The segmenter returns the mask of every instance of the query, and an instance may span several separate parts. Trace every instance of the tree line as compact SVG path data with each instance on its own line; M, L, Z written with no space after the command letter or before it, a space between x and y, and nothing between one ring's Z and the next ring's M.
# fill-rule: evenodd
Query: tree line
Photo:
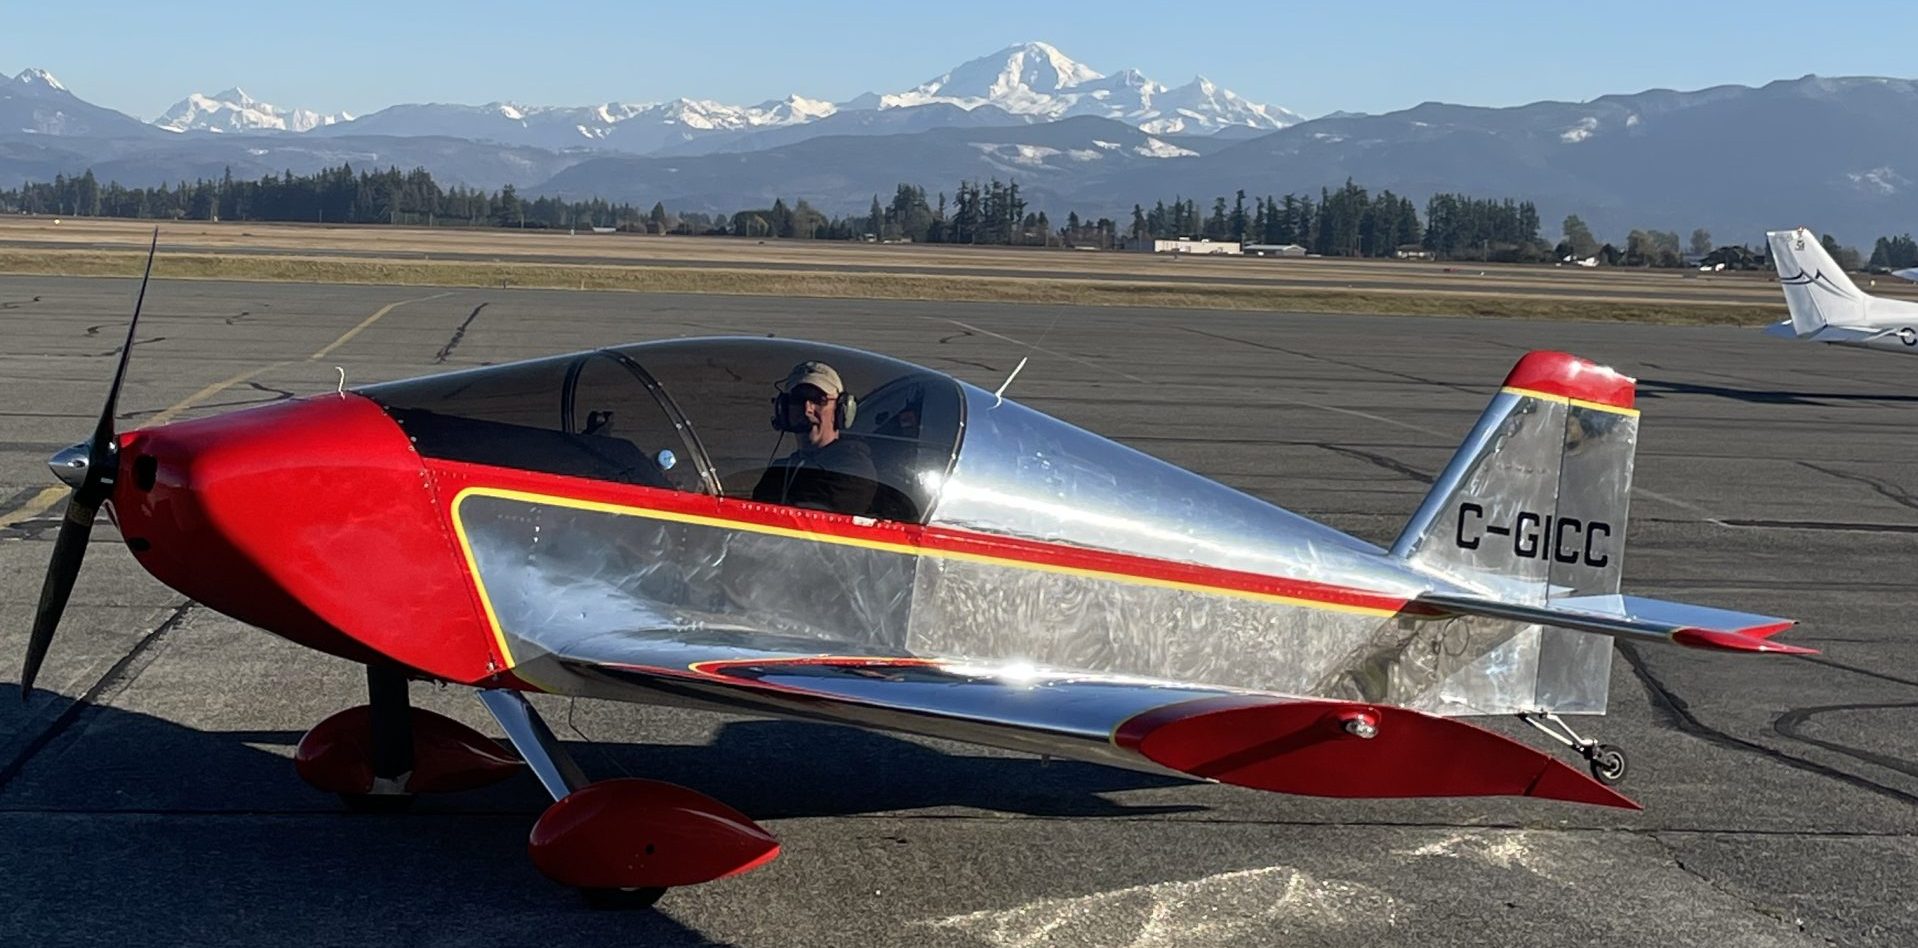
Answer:
M253 180L235 179L230 170L220 179L131 189L114 182L101 185L90 169L78 177L57 176L53 182L29 182L14 190L0 190L0 212L87 217L205 220L232 220L445 226L618 227L637 230L648 222L648 216L633 206L597 200L568 202L553 198L521 199L510 184L496 192L438 184L425 169L356 172L345 164L303 176L288 173Z
M99 182L92 171L0 191L0 213L160 219L290 221L477 227L578 228L789 239L862 240L984 245L1066 246L1111 249L1148 245L1154 239L1190 238L1297 247L1308 253L1352 257L1427 256L1451 260L1591 262L1622 266L1676 267L1699 261L1736 267L1763 266L1765 254L1740 245L1715 246L1709 232L1700 227L1683 243L1676 232L1635 228L1621 246L1600 242L1576 214L1566 217L1557 244L1542 236L1539 213L1532 201L1443 193L1427 199L1422 217L1414 202L1387 189L1376 194L1348 179L1342 187L1309 194L1215 196L1207 209L1184 195L1133 206L1129 221L1082 217L1075 210L1057 227L1044 210L1032 210L1017 181L960 181L950 196L903 182L885 203L875 194L867 212L831 217L800 198L727 214L670 211L657 201L647 212L632 203L521 197L510 184L496 191L441 185L424 168L357 171L345 164L308 175L268 175L255 180L223 178L141 188ZM1918 244L1908 235L1878 238L1868 261L1825 235L1826 249L1847 269L1901 269L1918 266Z

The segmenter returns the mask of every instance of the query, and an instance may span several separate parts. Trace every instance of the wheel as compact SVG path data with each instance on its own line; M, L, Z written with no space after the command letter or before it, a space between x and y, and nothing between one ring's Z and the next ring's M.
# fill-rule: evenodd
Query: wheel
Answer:
M1588 756L1590 770L1594 778L1606 786L1614 786L1623 782L1629 771L1627 756L1623 750L1613 745L1599 744L1592 748Z
M414 794L375 794L341 793L337 795L349 811L367 814L393 814L407 811L413 805Z
M634 910L651 908L667 891L664 887L643 888L580 888L579 892L590 907L600 910Z

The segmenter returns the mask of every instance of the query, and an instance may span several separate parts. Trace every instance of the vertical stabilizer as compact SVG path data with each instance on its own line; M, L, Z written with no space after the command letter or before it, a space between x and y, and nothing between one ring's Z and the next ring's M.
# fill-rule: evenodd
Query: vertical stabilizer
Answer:
M1794 230L1767 232L1772 259L1787 300L1793 333L1800 337L1810 336L1825 326L1864 326L1867 322L1868 297L1853 283L1810 230L1799 228Z
M1613 594L1618 590L1638 420L1633 379L1562 352L1530 352L1518 362L1393 548L1393 553L1428 573L1514 601L1538 603L1561 597Z
M1537 607L1576 597L1616 596L1619 590L1638 422L1634 379L1562 352L1530 352L1517 363L1391 550L1418 570L1500 601ZM1580 632L1532 626L1447 684L1453 694L1478 696L1503 691L1491 686L1526 668L1534 669L1530 706L1578 713L1603 711L1609 687L1610 641ZM1500 703L1473 701L1481 712Z

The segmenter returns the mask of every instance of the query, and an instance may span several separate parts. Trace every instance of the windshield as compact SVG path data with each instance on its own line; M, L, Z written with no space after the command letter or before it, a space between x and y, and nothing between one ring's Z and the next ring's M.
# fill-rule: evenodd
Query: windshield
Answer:
M379 403L408 434L422 456L660 488L701 492L710 490L697 465L685 462L693 456L692 445L644 373L613 353L588 352L365 387L358 391Z
M422 456L722 496L894 521L925 522L952 465L963 429L964 399L955 379L896 359L837 346L780 339L702 338L639 344L364 387L358 391L379 403L409 433Z

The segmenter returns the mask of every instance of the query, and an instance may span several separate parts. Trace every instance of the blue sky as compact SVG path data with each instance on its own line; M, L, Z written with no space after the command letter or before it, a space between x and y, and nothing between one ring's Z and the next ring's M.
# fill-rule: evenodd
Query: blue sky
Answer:
M362 113L402 101L437 101L575 105L691 96L747 104L792 93L833 100L909 87L969 59L1024 40L1041 39L1104 73L1131 66L1175 86L1200 73L1247 97L1314 116L1338 109L1381 112L1432 100L1496 106L1666 87L1683 89L1820 74L1918 76L1917 33L1908 6L1882 2L1850 3L1814 18L1811 5L1764 0L1728 5L1620 2L1608 4L1373 2L1007 3L885 3L427 2L224 3L94 0L84 10L48 3L14 5L1 19L0 70L45 67L83 98L150 120L190 91L213 93L236 84L272 103Z

